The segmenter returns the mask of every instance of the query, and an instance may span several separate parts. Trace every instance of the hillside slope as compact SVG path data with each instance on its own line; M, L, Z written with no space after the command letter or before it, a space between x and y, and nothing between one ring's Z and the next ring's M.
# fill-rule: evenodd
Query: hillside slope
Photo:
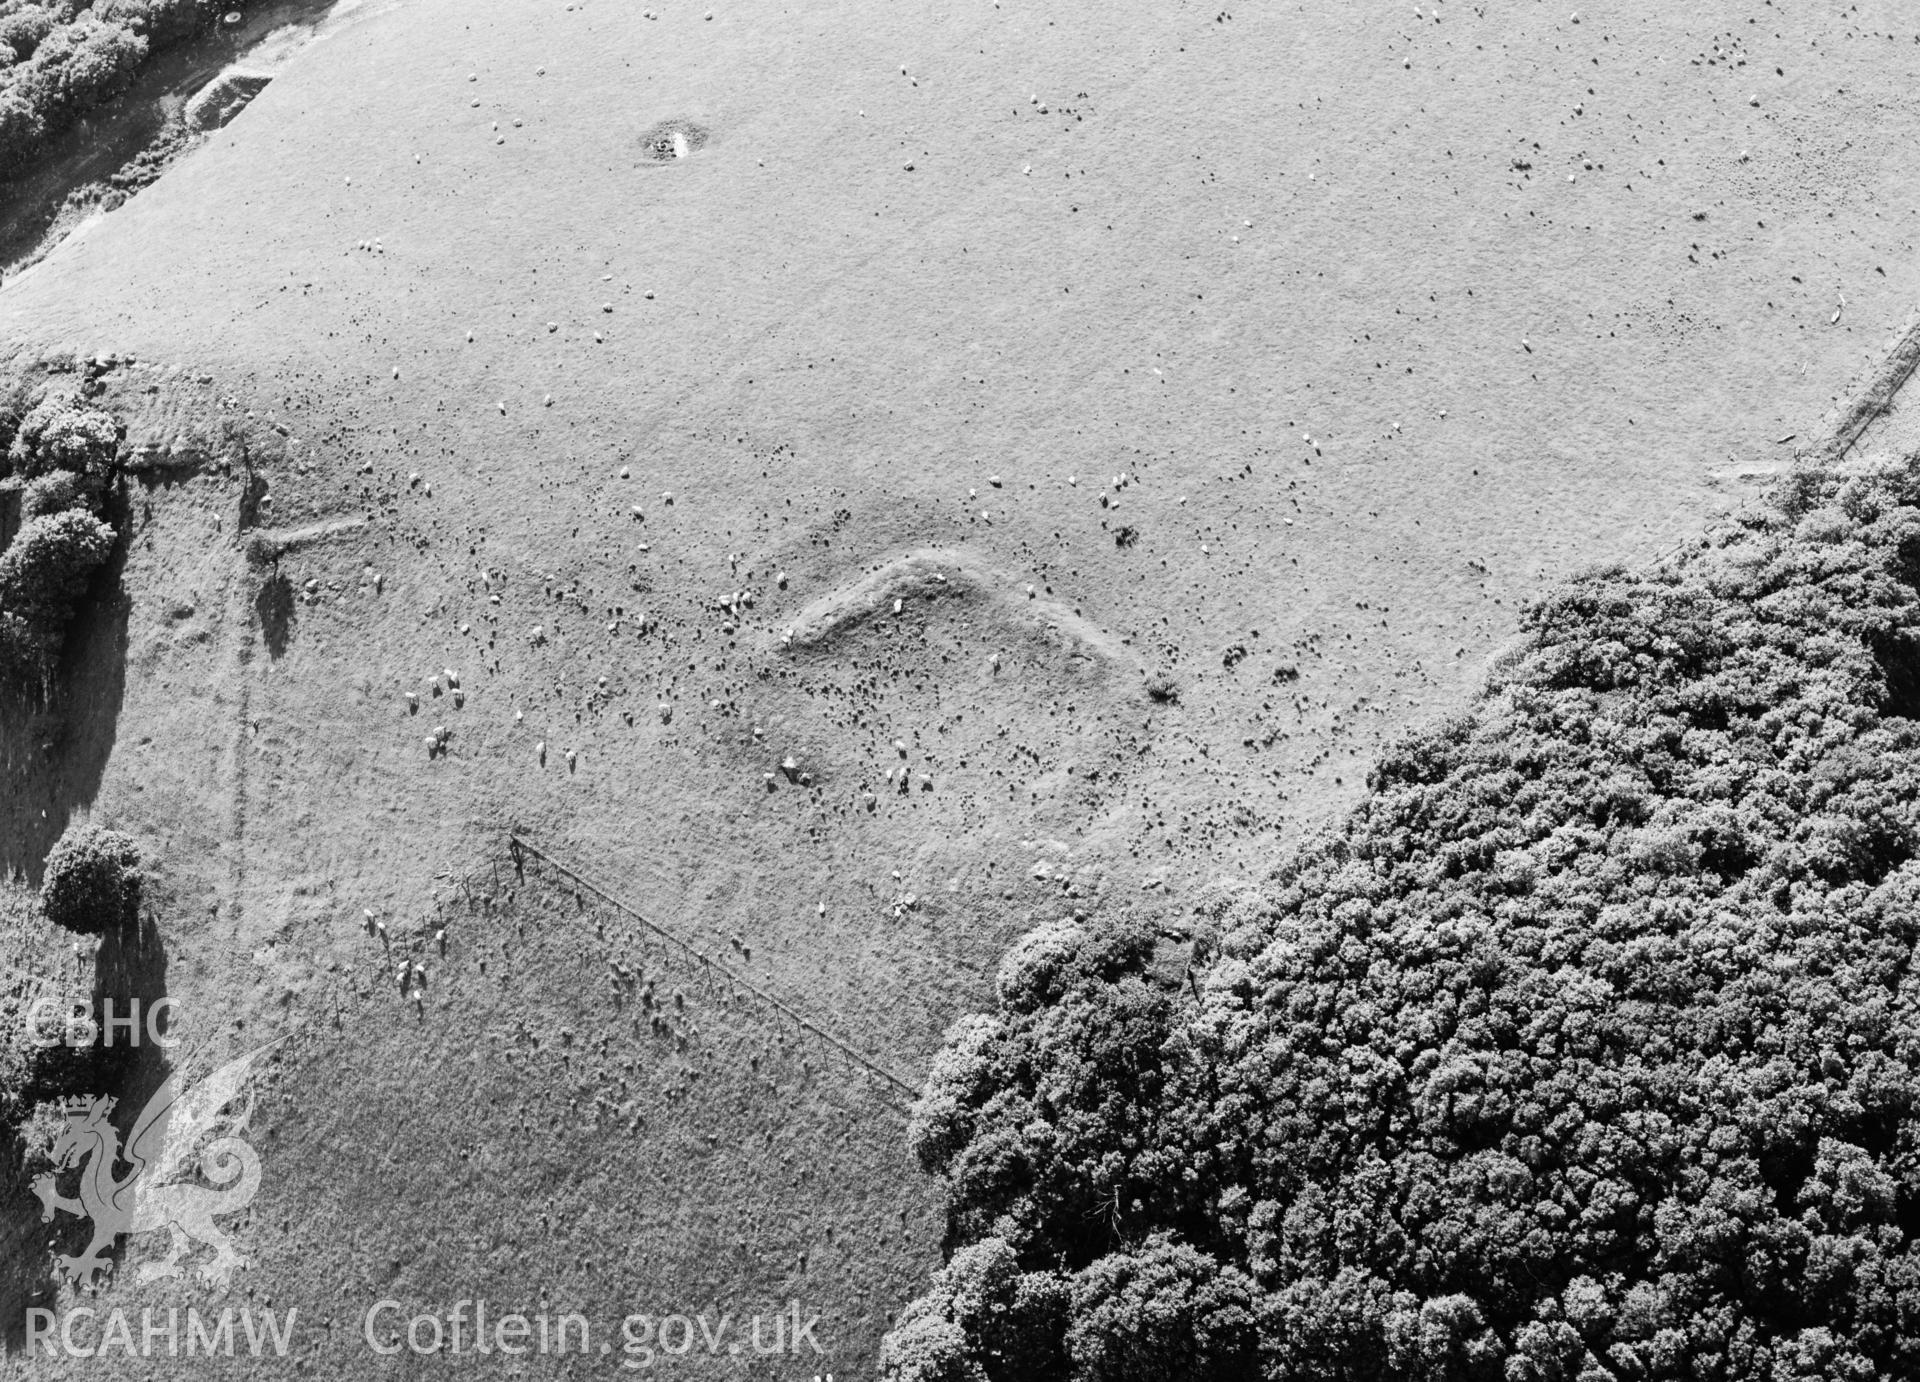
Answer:
M496 1277L560 1284L563 1264L644 1253L654 1286L699 1280L753 1203L740 1164L685 1152L694 1134L793 1137L778 1254L825 1253L827 1224L863 1224L860 1270L810 1279L838 1375L856 1375L940 1255L932 1191L910 1168L896 1119L823 1082L747 1115L737 1056L771 1037L750 1013L702 1016L730 1121L651 1095L635 1158L562 1135L449 1199L446 1224L548 1219L546 1238L426 1248L432 1217L390 1207L432 1193L393 1166L452 1169L475 1122L577 1124L550 1081L496 1061L455 1086L452 1063L511 1045L521 1013L457 987L458 957L431 956L424 1014L382 980L361 912L413 926L515 826L618 882L626 897L917 1079L951 1017L984 1001L999 952L1032 923L1100 905L1173 910L1351 800L1382 739L1463 702L1525 593L1594 559L1645 556L1692 532L1807 434L1914 301L1911 67L1919 47L1878 15L1638 6L1593 16L1511 2L1386 17L1306 5L1248 15L1180 6L838 4L660 9L408 0L333 27L201 151L0 290L0 329L25 369L51 351L113 356L105 394L152 466L131 492L125 564L78 647L58 716L7 720L0 862L29 873L77 811L145 838L171 879L168 982L212 1058L299 1029L255 1126L270 1133L244 1288L337 1320L304 1344L354 1376L358 1313L380 1293L447 1302ZM565 1026L612 1036L611 995L554 950L500 963ZM598 1164L633 1171L605 1192L619 1213L571 1219L543 1202ZM622 1014L631 1087L674 1087L684 1053L637 1040ZM703 136L683 160L647 156L662 121ZM274 565L243 554L242 527L293 536ZM787 1256L726 1289L776 1291ZM320 1271L317 1234L363 1277ZM124 1272L113 1300L154 1300Z

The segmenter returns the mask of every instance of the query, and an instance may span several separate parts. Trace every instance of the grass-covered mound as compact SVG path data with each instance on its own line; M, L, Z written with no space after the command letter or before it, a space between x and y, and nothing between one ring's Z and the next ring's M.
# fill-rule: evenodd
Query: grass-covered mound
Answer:
M1797 474L1769 507L1651 573L1608 570L1579 579L1526 610L1524 639L1469 714L1411 739L1379 765L1362 806L1196 939L1191 990L1151 967L1153 941L1122 926L1031 936L1002 967L1000 1008L956 1028L916 1111L914 1146L949 1191L951 1262L888 1337L886 1375L904 1379L1579 1379L1852 1379L1920 1377L1920 862L1920 469Z

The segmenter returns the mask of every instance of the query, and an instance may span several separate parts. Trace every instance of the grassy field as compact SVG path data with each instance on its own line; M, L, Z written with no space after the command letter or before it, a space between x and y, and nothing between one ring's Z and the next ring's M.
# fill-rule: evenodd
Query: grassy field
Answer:
M611 1314L623 1298L748 1313L792 1296L822 1316L823 1360L687 1359L684 1376L867 1377L879 1334L941 1258L935 1188L910 1167L896 1117L760 1010L662 969L687 1050L611 1000L608 958L655 966L548 888L458 919L426 953L423 1010L404 999L362 913L410 935L518 828L594 871L630 902L916 1082L950 1021L984 1001L1001 950L1035 922L1097 908L1177 919L1215 880L1258 878L1278 850L1352 801L1382 741L1462 705L1529 592L1592 561L1645 558L1690 535L1788 459L1905 320L1915 298L1912 75L1920 46L1895 7L1441 5L1397 8L871 4L396 3L345 12L203 148L0 288L0 329L22 370L57 352L115 356L102 381L136 458L121 561L76 639L62 700L0 721L0 863L31 878L68 819L85 813L141 838L167 876L167 978L201 1066L286 1036L252 1123L263 1189L232 1230L252 1260L228 1293L135 1281L166 1240L137 1238L99 1306L297 1305L309 1370L340 1377L436 1374L444 1361L369 1353L359 1323L375 1300L552 1299ZM15 1375L144 1376L185 1361L27 1359L0 1360ZM676 124L708 137L662 163L642 136ZM248 561L243 532L274 534L278 564Z

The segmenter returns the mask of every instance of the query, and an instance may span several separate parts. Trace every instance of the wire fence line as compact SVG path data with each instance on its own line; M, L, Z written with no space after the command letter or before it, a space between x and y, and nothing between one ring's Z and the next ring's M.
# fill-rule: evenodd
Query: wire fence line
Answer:
M907 1102L918 1098L920 1090L908 1081L879 1064L790 1003L773 994L696 945L631 906L579 869L516 831L507 834L508 849L517 877L525 878L530 860L571 883L575 888L592 894L599 902L643 927L667 947L698 963L707 974L717 976L772 1009L879 1082L883 1089ZM883 1098L888 1107L905 1116L906 1104Z
M879 1087L869 1091L881 1104L904 1119L921 1090L865 1054L792 1003L766 990L705 950L635 908L579 868L523 834L509 830L504 837L504 859L497 854L463 873L443 872L435 877L435 893L428 913L408 927L376 920L370 908L366 914L366 930L381 937L384 949L357 967L362 978L376 985L396 981L403 997L425 995L425 969L419 965L443 949L446 935L464 906L466 915L506 913L516 907L516 884L541 883L571 897L583 911L591 900L642 927L641 945L649 952L657 945L666 956L692 962L702 977L750 996L828 1047ZM546 870L550 877L530 879L530 871Z

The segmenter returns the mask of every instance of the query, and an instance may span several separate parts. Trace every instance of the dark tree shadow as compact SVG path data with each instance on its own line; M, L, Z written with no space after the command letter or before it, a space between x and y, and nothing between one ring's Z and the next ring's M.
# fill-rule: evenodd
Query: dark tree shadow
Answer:
M18 1354L25 1345L26 1311L31 1308L52 1308L59 1288L52 1271L51 1226L41 1222L41 1204L30 1189L30 1181L46 1167L42 1159L28 1160L26 1139L19 1127L9 1122L0 1133L0 1354Z
M156 922L136 906L126 926L105 936L96 956L91 1008L100 1033L92 1045L76 1048L58 1044L34 1053L19 1102L27 1111L43 1101L57 1101L42 1113L42 1122L60 1117L59 1100L111 1094L116 1100L112 1121L122 1139L170 1070L166 1049L150 1041L148 1016L167 991L167 956ZM0 1354L18 1354L25 1346L26 1310L53 1307L61 1284L54 1268L55 1255L83 1252L93 1233L90 1221L61 1213L46 1222L31 1181L50 1168L41 1136L9 1119L0 1130ZM80 1175L77 1167L57 1174L61 1194L73 1194ZM137 1042L131 1039L124 1019L137 1013ZM117 1268L126 1247L123 1239L109 1253ZM121 1022L109 1033L106 1023L109 1013ZM168 1034L164 1019L155 1024L163 1037Z
M262 585L255 598L255 610L269 655L276 660L284 654L290 644L295 620L295 600L290 580L276 568L272 574Z

